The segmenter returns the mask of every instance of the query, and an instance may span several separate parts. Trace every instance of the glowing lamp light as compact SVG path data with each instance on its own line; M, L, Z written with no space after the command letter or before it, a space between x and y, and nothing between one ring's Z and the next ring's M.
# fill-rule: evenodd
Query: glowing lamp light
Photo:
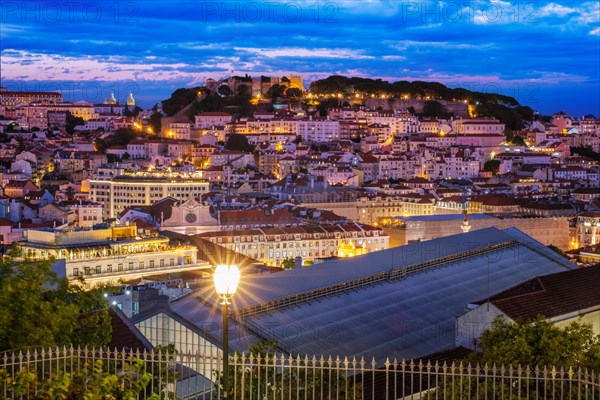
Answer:
M215 270L213 276L216 292L222 297L234 295L240 280L240 271L236 265L218 265Z

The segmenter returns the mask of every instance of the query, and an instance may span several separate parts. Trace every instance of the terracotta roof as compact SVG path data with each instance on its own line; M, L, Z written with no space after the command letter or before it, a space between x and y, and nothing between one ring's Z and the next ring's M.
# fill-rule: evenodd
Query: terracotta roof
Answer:
M476 196L472 198L472 201L476 201L488 206L515 206L519 204L510 196L488 195L482 195L480 196Z
M512 319L527 319L534 318L539 315L550 318L600 305L600 298L598 290L600 286L600 266L590 267L566 271L534 278L512 287L491 297L490 302ZM487 300L482 300L477 304L484 304Z
M413 183L420 184L428 184L432 183L428 180L424 178L420 177L415 177L410 179L405 182L407 184Z
M112 331L111 339L108 345L108 347L112 349L138 351L151 350L152 346L141 333L127 318L122 311L115 307L108 308L111 319Z
M224 112L205 112L198 115L196 116L199 117L217 117L215 116L230 117L231 115L231 114Z
M296 218L287 210L283 209L270 210L264 209L256 209L252 210L228 211L220 211L220 220L223 225L232 224L249 224L256 223L254 224L269 223L288 223L297 222Z
M150 213L155 221L159 221L166 220L170 218L172 213L172 208L179 200L169 197L167 197L158 201L152 205L150 209Z
M12 227L14 224L13 222L5 218L0 218L0 226L8 226Z

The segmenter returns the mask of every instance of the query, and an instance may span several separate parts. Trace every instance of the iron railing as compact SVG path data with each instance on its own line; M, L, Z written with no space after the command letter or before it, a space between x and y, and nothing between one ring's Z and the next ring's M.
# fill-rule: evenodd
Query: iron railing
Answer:
M404 361L388 360L379 365L376 360L280 355L236 354L230 357L229 389L227 398L254 400L362 399L366 400L427 399L499 399L600 399L600 373L570 368L566 370L549 367L471 365L459 362L451 363L432 361ZM94 378L112 375L123 377L128 374L129 379L121 379L120 386L129 385L144 373L150 377L136 393L138 399L147 399L153 396L164 399L223 399L220 357L194 354L181 354L165 351L127 351L74 348L55 348L2 353L0 357L0 399L46 399L48 386L44 379L83 375L80 385L93 385ZM26 379L18 380L24 374L28 374Z

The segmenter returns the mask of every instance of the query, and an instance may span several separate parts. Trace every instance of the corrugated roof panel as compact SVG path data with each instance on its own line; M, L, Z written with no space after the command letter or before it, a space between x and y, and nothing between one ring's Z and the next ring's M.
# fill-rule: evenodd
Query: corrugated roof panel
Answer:
M399 267L493 244L518 239L517 245L438 266L396 281L379 283L278 309L244 319L244 326L264 339L276 339L282 349L288 352L302 354L384 357L412 358L419 357L451 347L454 343L454 319L463 313L468 304L488 296L488 281L490 295L538 275L544 275L577 267L555 253L514 228L504 231L492 228L477 231L369 254L364 256L339 260L272 274L245 274L239 289L233 299L236 307L260 303L389 270L392 265L392 252L394 252L394 266ZM172 310L217 338L221 337L221 317L219 308L200 303L199 298L213 304L218 300L211 283L207 283L205 290L171 304ZM231 323L230 346L232 350L242 351L258 337L254 334L241 331L235 323Z
M416 358L451 347L454 343L454 319L464 312L468 303L487 296L488 290L487 257L481 256L469 260L423 272L395 282L378 284L345 294L338 295L249 318L245 322L259 328L269 327L268 332L276 338L285 350L293 353L377 357L395 356L399 358ZM516 258L513 249L504 250L490 258L490 293L494 293L537 275L542 275L564 270L563 266L550 261L545 257L525 248L520 248L520 255Z

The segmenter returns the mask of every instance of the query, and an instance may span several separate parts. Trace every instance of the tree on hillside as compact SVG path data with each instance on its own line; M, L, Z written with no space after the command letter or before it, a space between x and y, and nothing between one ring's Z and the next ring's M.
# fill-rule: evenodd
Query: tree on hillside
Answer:
M511 139L510 143L516 146L527 146L523 137L518 135L514 135L512 141Z
M289 88L285 91L285 95L288 97L296 99L302 97L302 92L299 88L291 87L293 88Z
M228 97L232 95L233 93L231 89L226 85L222 85L218 87L217 92L220 96L224 97Z
M75 127L78 126L82 126L86 123L85 122L82 117L74 117L69 113L67 116L66 131L71 135L73 135L75 131Z
M99 151L104 151L112 146L122 146L126 145L136 138L138 134L131 128L119 128L111 135L105 138L104 139L100 138L96 140L96 145Z
M31 261L15 262L7 258L0 264L0 329L0 351L12 349L21 349L33 346L47 347L76 345L87 346L106 346L110 339L112 330L106 302L102 295L102 288L86 291L79 286L68 282L66 278L60 278L51 270L51 261Z
M190 104L197 99L198 93L202 93L205 89L202 87L196 87L192 88L180 88L176 90L172 93L170 98L162 102L163 111L168 115L166 116L172 116L178 112L182 109Z
M71 201L74 199L75 191L74 193L73 187L70 186L66 189L65 194L66 195L68 200Z
M133 110L129 110L129 107L125 107L123 115L129 117L137 117L141 111L143 111L140 107L136 105Z
M216 112L225 110L225 100L219 96L215 96L207 95L199 101L195 101L190 108L188 113L190 120L194 121L194 117L199 114L205 112Z
M27 146L26 145L25 140L23 137L19 136L16 139L17 143L17 147L16 152L19 153L25 151Z
M157 112L151 115L149 119L149 123L148 124L154 134L157 134L161 132L161 126L162 114L161 114Z
M249 153L253 152L255 148L254 146L250 145L246 136L242 134L230 134L227 138L225 145L225 149L229 150L238 151Z
M275 84L267 91L266 96L274 100L278 98L283 96L286 90L286 86L284 85Z
M587 157L595 160L600 161L600 153L595 152L591 147L583 146L579 146L575 147L571 146L570 149L571 154L577 154L581 156Z
M426 101L424 105L422 113L420 113L421 116L433 118L448 118L450 115L442 104L437 101Z
M487 160L484 164L484 168L483 166L484 171L488 171L493 173L494 175L498 174L500 165L500 161L498 160Z

